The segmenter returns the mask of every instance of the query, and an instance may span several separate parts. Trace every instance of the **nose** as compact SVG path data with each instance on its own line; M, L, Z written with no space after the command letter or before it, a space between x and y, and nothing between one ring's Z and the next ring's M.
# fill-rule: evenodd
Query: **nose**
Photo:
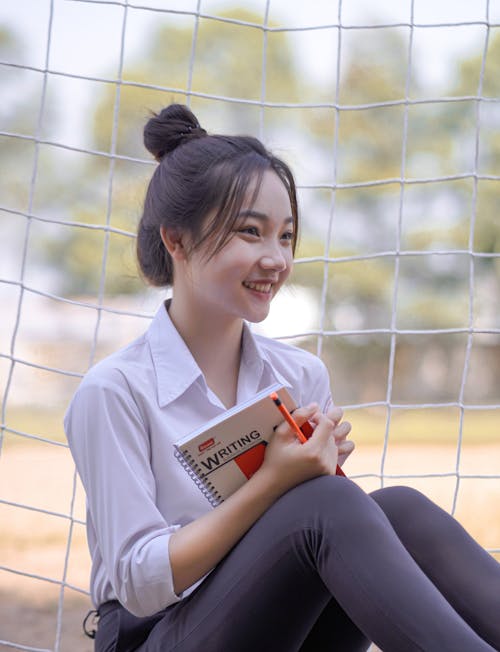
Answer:
M267 246L265 250L262 254L259 262L261 267L266 270L271 270L279 272L284 271L287 266L287 259L282 246L279 243Z

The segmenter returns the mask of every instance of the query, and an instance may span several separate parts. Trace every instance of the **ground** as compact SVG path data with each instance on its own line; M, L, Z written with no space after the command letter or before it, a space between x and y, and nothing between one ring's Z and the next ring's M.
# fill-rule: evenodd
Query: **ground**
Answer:
M26 573L60 582L66 570L66 583L85 591L88 583L89 561L83 525L63 517L70 513L74 471L68 450L64 447L33 443L28 445L6 445L2 453L0 481L0 494L4 501L41 508L52 514L41 513L0 502L0 513L3 523L0 544L0 640L44 650L58 650L62 652L92 652L92 642L83 635L81 625L84 616L91 607L87 595L65 587L60 632L57 617L60 595L60 584L19 574ZM422 490L446 509L451 511L457 486L457 447L448 445L413 445L391 444L385 457L384 472L388 475L410 476L426 473L427 478L391 477L386 484L410 484ZM458 484L456 516L481 544L489 548L500 549L500 523L497 517L500 498L500 483L498 479L462 478ZM378 488L383 448L362 444L345 466L345 471L367 490ZM486 444L462 447L459 464L461 474L500 475L500 444ZM75 519L84 520L84 496L78 483L72 510ZM0 649L19 649L6 643L0 643ZM68 547L68 537L71 532L71 543Z

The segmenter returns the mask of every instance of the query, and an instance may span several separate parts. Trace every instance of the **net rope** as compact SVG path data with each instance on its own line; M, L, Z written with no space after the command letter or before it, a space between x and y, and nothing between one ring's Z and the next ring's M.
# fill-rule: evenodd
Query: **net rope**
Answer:
M331 191L324 255L299 258L296 265L323 264L319 327L284 336L280 339L313 336L317 337L317 355L322 356L324 338L351 335L386 335L391 338L385 400L347 404L346 409L384 407L387 411L383 447L378 471L360 476L377 478L382 485L386 480L420 478L449 477L455 480L451 512L455 512L462 481L468 479L491 481L500 479L499 475L484 473L464 473L461 469L461 459L465 411L499 410L499 403L475 404L466 403L465 394L474 335L500 335L500 329L474 326L475 266L480 258L498 259L500 253L474 252L474 234L479 181L500 181L499 175L479 173L479 151L483 105L500 102L500 97L483 97L486 58L492 29L500 26L490 20L490 2L486 2L484 20L454 22L420 23L414 21L415 0L411 0L410 21L354 25L345 24L342 19L343 4L339 1L337 22L307 26L277 27L269 24L271 0L265 1L262 24L224 17L202 11L202 1L198 0L194 11L166 9L118 0L69 0L70 3L119 6L123 9L117 73L115 77L93 76L55 70L49 64L53 32L54 0L50 0L44 64L42 68L9 61L0 61L0 67L40 73L43 83L34 134L0 131L0 137L26 141L35 144L26 212L0 203L0 212L25 220L19 279L0 278L0 285L11 286L19 291L15 318L8 351L0 351L0 358L9 364L1 406L0 452L5 433L67 449L66 443L10 426L6 417L11 398L13 373L18 365L78 379L83 374L25 359L19 353L19 330L27 295L34 295L94 311L95 319L88 367L95 363L103 313L142 318L147 325L152 313L121 309L106 304L105 283L110 237L114 234L134 239L135 233L112 226L113 196L117 162L126 161L152 167L151 161L145 158L127 156L117 152L119 116L122 89L126 87L169 92L184 96L189 106L193 97L259 107L259 137L265 141L265 108L285 108L292 111L307 108L329 108L335 112L335 125L332 142L333 162L329 183L299 185L301 190L321 189ZM399 296L400 264L405 257L451 255L468 257L468 325L456 328L398 329L396 319ZM73 299L55 294L27 282L28 251L34 222L52 223L69 228L89 229L105 233L99 286L95 302ZM332 29L337 30L336 81L333 102L302 103L272 102L267 99L266 65L269 33L310 31ZM425 104L451 104L465 101L475 101L474 169L463 173L415 178L406 178L409 107ZM108 161L107 198L104 224L94 224L51 218L34 211L34 201L40 167L40 149L42 145L96 156ZM477 94L448 97L410 98L410 92L415 28L480 27L485 29ZM348 30L381 29L394 27L409 29L404 97L393 100L360 104L341 104L340 88L343 36ZM197 50L200 19L229 23L235 28L251 27L263 33L263 47L259 101L200 92L193 89L193 73ZM185 88L155 85L123 79L128 13L130 9L195 18ZM419 404L397 403L393 400L396 340L400 335L463 334L467 341L457 400ZM404 107L403 134L399 176L353 183L339 183L338 176L339 127L345 112L396 106ZM467 249L402 250L402 224L406 190L411 186L458 180L471 180L473 189ZM115 91L110 151L81 148L42 137L46 107L47 84L52 76L114 85ZM327 327L326 318L330 266L339 263L383 258L394 259L394 283L390 326L386 328L332 330ZM390 474L386 472L386 461L390 438L391 421L395 411L417 408L431 410L451 407L459 409L459 426L454 471L447 473ZM337 191L373 187L391 184L399 185L399 204L395 248L365 254L333 257L329 254L335 226ZM49 516L68 525L62 577L40 575L0 564L0 572L24 576L60 586L53 652L60 652L65 596L68 590L87 595L87 588L68 583L67 576L74 526L85 524L74 513L78 477L74 470L68 512L48 510L33 505L0 498L1 505ZM50 652L46 649L23 644L21 627L18 641L0 640L0 646L35 652ZM490 548L490 552L500 553L500 547Z

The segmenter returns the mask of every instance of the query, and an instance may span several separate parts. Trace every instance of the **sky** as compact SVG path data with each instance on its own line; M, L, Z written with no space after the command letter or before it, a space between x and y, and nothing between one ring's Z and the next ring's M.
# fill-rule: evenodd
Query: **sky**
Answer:
M115 61L119 45L123 7L110 2L71 0L54 0L54 25L51 48L51 67L91 73L101 70ZM202 13L216 13L225 8L237 5L251 8L264 17L266 9L266 0L221 1L214 0L130 0L135 8L129 9L126 49L130 55L140 50L151 28L166 17L163 13L136 7L162 8L177 11L195 11L198 3ZM47 35L47 28L50 0L19 0L15 2L0 2L0 21L12 28L30 45L26 60L33 65L43 64ZM472 47L484 32L484 28L469 27L458 29L425 29L425 47L430 72L437 80L457 54ZM484 21L486 16L487 0L413 0L414 23L421 25ZM285 27L335 24L338 20L338 0L314 0L310 3L299 0L269 0L269 20L277 20ZM409 22L411 13L411 0L345 0L342 4L341 18L344 25L352 25ZM311 74L321 77L328 67L330 57L316 55L329 50L331 46L331 34L323 30L311 32L306 47L302 48L300 54ZM489 22L500 23L500 0L489 0ZM178 15L176 20L192 22L192 18ZM170 13L169 20L175 18Z
M118 70L122 27L125 0L54 0L49 65L50 70L92 77L108 77ZM428 97L439 94L440 85L455 72L455 61L480 48L486 33L484 25L428 27L435 24L484 21L488 10L490 23L500 24L500 0L414 0L413 11L415 23L413 61ZM203 14L215 14L229 7L240 6L250 8L264 18L267 6L268 19L287 28L338 24L339 0L239 0L129 0L125 38L125 65L139 55L154 28L163 21L172 21L180 25L194 25L193 16L181 12L194 12L198 7ZM39 69L44 69L47 45L50 0L20 0L14 2L0 1L0 23L13 31L24 45L17 61ZM289 32L294 44L292 50L304 75L318 82L331 83L337 55L337 29L320 29L316 30ZM82 123L93 104L95 84L82 82L66 77L52 76L49 85L49 97L56 95L58 105L67 108L59 124L58 137L67 138L82 132L89 122ZM341 22L345 26L410 23L412 1L406 0L343 0L341 7ZM19 94L22 90L21 83L40 83L40 73L19 72L19 85L10 93ZM347 60L349 40L353 32L346 28L343 32L343 60ZM86 143L77 141L70 144L86 147ZM398 30L408 35L408 28L402 27ZM164 13L168 10L179 13Z

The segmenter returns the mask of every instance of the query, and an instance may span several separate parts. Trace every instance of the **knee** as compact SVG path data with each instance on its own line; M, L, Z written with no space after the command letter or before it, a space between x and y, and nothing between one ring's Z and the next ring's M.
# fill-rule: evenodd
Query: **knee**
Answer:
M367 494L361 490L359 486L346 478L335 476L321 476L306 482L296 487L292 492L299 498L298 502L306 505L309 510L313 505L322 511L330 511L333 505L343 505L354 507L356 503L367 498Z
M406 516L415 512L419 512L425 504L429 502L428 498L419 491L411 487L405 486L393 486L380 489L370 493L371 498L388 514L391 514L396 517L400 515Z
M370 493L370 496L380 505L392 509L404 509L409 507L413 508L424 502L428 501L427 497L419 491L411 487L402 485L385 487Z
M343 531L348 531L356 535L373 525L381 519L381 513L367 494L357 484L346 478L335 476L322 476L299 485L289 493L289 497L293 502L292 508L296 516L307 521L312 526L321 529L327 524L334 524Z
M415 489L405 486L393 486L380 489L370 494L371 498L378 504L389 520L396 531L400 534L407 531L419 532L421 536L425 536L425 532L428 531L429 522L433 520L433 514L440 509L422 493Z

